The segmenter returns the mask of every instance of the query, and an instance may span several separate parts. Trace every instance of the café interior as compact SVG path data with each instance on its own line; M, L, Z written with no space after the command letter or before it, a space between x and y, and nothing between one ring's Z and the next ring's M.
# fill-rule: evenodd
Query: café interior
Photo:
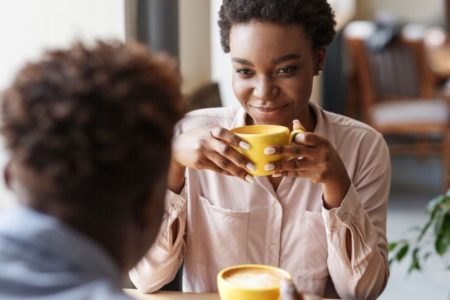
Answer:
M450 190L450 0L328 0L335 11L337 23L337 37L327 50L328 59L323 72L315 78L311 100L329 111L345 115L367 123L383 134L389 146L392 164L392 177L387 218L387 237L389 242L399 242L391 245L390 279L379 299L387 300L402 299L450 299L450 246L439 256L435 251L432 237L421 246L429 248L431 254L417 263L411 249L401 254L402 240L415 238L417 230L428 221L427 207L431 201ZM221 0L90 0L67 1L49 0L33 1L17 0L0 3L0 35L3 41L0 58L0 90L8 84L17 68L27 60L35 58L45 49L70 45L75 39L90 42L98 39L111 38L126 41L138 40L154 50L165 51L177 58L183 79L182 91L190 109L236 105L231 88L229 59L221 50L217 27L217 13ZM15 205L15 199L3 184L0 190L0 213ZM180 290L180 276L164 288L170 290ZM3 166L7 156L5 149L0 149L0 158ZM131 282L125 280L124 288L133 288ZM450 223L450 209L445 219Z

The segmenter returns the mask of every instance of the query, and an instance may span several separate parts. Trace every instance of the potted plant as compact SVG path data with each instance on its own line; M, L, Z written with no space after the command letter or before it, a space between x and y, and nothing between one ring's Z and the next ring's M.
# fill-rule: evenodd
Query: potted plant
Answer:
M416 235L411 239L403 239L389 243L388 249L390 253L389 266L395 261L400 262L409 254L411 258L408 273L415 271L420 271L430 255L436 255L443 257L446 253L450 253L450 190L446 193L429 202L427 207L428 215L428 221L421 227L417 228L413 231ZM450 271L450 264L445 261L445 267Z

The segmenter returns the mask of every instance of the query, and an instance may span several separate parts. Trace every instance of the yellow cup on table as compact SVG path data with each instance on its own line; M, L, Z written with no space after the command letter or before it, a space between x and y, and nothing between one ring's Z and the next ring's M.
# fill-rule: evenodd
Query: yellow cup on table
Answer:
M237 148L237 150L251 160L255 164L256 170L249 172L255 176L265 176L273 174L275 172L265 170L265 165L272 162L280 160L283 156L279 155L267 155L263 153L265 149L270 146L279 146L291 144L296 134L304 132L301 130L295 130L290 132L288 127L276 125L249 125L231 129L231 131L245 141L250 144L250 149Z
M238 265L226 268L219 272L217 279L219 293L221 300L280 300L280 284L283 279L292 280L292 276L287 272L281 269L272 266L253 264L248 264L246 265Z

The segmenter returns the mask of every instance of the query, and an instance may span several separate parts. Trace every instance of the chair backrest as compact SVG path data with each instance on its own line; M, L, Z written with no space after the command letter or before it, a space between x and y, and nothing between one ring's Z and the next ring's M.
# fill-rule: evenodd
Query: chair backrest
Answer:
M408 99L429 98L433 96L434 83L432 74L427 65L424 43L417 27L406 27L387 44L382 49L371 50L367 42L369 38L376 30L375 23L363 21L356 21L349 24L345 30L344 35L349 52L355 78L362 106L362 116L365 121L370 123L370 109L373 104L382 101Z
M219 87L218 83L214 82L209 83L205 84L186 96L186 98L189 104L189 110L193 110L202 108L217 107L223 106L222 104Z

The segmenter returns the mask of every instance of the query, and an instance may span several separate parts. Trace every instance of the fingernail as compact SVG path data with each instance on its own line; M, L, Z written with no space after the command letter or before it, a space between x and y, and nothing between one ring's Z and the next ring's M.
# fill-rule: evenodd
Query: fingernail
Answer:
M240 141L239 143L239 147L243 149L248 150L250 149L250 145L246 142L244 141Z
M245 180L249 183L253 183L254 182L254 178L250 175L248 173L245 177Z
M271 155L269 154L274 154L276 151L274 147L267 147L269 148L265 148L264 153L265 154Z
M211 128L210 132L212 136L217 138L219 136L220 132L220 128L214 127L215 128Z
M247 169L251 171L256 171L256 168L254 164L252 163L247 163L246 166Z
M273 164L266 164L265 166L265 170L267 171L271 171L275 169L275 165Z
M305 130L305 129L302 125L298 119L294 119L296 120L293 120L293 129L296 130Z
M271 175L273 176L271 177L279 177L283 175L280 173L275 173Z
M305 140L305 135L303 133L299 133L295 135L295 140L298 142L304 142Z

